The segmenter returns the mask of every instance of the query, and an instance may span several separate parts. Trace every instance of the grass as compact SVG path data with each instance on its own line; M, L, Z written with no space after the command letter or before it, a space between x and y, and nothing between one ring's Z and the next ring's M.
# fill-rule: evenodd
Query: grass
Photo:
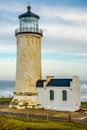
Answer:
M29 118L22 117L18 117L12 116L14 117L10 116L0 115L0 130L87 130L87 125L78 124L74 123L62 122L60 122L56 121L58 122L44 120ZM2 103L7 102L9 102L13 99L11 98L0 98L0 102ZM87 107L87 102L82 102L81 104L83 108L84 106Z
M27 118L15 117L11 117L2 115L1 117L0 115L0 130L87 130L87 125L83 125L74 123L60 122L49 121L37 119L28 118L27 120Z
M87 107L87 102L81 102L81 106L83 107Z
M12 99L13 98L0 98L0 102L10 102Z

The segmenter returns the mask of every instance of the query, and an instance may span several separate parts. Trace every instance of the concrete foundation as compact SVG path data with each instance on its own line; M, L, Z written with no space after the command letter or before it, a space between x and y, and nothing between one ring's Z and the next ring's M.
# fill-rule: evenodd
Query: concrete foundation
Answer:
M22 96L18 95L20 96L14 95L14 97L11 102L9 106L10 108L23 109L28 109L26 108L32 109L36 109L41 108L40 101L39 103L38 95L24 96Z

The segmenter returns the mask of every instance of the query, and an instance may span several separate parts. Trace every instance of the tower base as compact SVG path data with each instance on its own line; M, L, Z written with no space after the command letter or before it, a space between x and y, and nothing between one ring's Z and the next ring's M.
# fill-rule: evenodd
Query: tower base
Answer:
M38 98L38 95L24 96L14 95L14 96L9 106L10 108L23 109L29 109L27 108L32 109L36 109L41 108L41 105Z

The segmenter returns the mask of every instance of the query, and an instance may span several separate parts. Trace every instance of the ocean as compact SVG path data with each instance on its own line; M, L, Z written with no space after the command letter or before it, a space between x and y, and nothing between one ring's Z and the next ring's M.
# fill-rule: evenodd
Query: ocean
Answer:
M15 85L15 81L0 81L0 98L3 97L12 97L13 95ZM87 101L87 81L85 81L83 82L82 80L81 85L81 101Z

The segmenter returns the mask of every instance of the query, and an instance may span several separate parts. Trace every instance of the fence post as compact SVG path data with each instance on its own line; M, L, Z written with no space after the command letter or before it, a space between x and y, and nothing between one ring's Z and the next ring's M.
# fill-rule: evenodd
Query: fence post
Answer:
M48 112L47 114L47 121L48 119Z
M28 110L27 112L27 119L28 117Z
M70 124L71 120L71 113L69 113L69 118L68 119Z
M10 115L10 110L9 112L9 117Z

